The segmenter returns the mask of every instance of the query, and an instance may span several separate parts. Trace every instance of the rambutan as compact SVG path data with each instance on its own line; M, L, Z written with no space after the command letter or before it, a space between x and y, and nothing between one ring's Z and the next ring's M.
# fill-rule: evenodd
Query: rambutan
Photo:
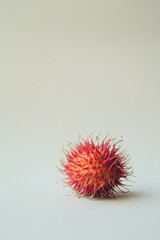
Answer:
M100 142L97 135L95 142L91 136L85 140L81 138L75 145L69 144L69 151L64 150L65 155L65 159L61 163L64 168L60 170L66 175L65 183L73 189L79 196L102 197L108 197L115 196L115 192L116 193L120 191L123 192L127 185L123 183L124 180L128 180L128 178L132 173L132 168L128 166L128 161L129 159L125 149L121 150L122 145L121 144L123 140L118 141L114 138L109 138L107 137Z

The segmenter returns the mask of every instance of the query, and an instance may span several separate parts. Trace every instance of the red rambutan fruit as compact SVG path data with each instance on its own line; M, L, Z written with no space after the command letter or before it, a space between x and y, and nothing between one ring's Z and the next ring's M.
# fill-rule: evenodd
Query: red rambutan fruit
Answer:
M69 144L69 151L64 150L65 155L65 159L61 163L64 168L60 170L66 175L65 183L73 189L79 196L102 197L108 197L115 196L115 193L120 192L118 191L124 192L123 190L127 185L123 183L124 180L128 180L128 178L132 173L132 168L128 166L128 155L126 155L126 150L121 150L121 146L122 140L118 141L113 138L107 138L107 137L100 142L98 137L96 137L95 142L91 136L85 140L80 139L76 145Z

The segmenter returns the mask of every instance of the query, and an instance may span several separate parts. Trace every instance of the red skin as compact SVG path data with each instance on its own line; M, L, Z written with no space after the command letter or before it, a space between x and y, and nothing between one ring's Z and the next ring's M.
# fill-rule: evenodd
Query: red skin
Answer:
M97 137L95 144L92 139L83 140L69 150L71 152L65 151L66 158L64 162L62 162L63 169L62 171L67 177L66 181L67 185L71 187L79 196L97 196L102 197L109 196L107 197L114 196L118 189L122 191L120 187L126 186L121 182L128 179L126 178L133 173L130 167L127 167L128 156L126 156L124 151L120 151L120 147L117 147L120 141L115 143L113 139L104 139L100 144Z

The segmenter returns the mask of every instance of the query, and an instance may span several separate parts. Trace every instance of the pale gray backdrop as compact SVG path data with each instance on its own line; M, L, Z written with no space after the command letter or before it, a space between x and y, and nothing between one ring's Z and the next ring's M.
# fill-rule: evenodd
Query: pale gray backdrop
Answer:
M0 240L54 240L125 239L158 239L160 232L160 149L159 145L160 125L160 1L155 0L27 0L0 0ZM57 171L56 167L63 156L62 151L68 140L74 143L80 133L84 138L92 132L96 136L100 131L104 137L108 133L112 136L123 136L124 144L128 149L136 176L135 183L129 188L134 194L115 200L98 200L78 199L72 196L66 196L70 193L69 189L63 187L61 181L62 177Z

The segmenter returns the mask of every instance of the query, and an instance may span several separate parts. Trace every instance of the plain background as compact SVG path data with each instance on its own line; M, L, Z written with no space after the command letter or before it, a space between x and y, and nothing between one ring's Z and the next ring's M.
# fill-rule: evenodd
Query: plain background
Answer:
M160 0L154 0L48 0L0 0L0 240L49 240L53 239L60 240L68 239L72 240L105 239L157 239L160 234L160 161L159 157L160 115ZM63 187L61 180L64 177L59 174L56 167L63 156L62 148L66 147L67 141L76 142L78 135L87 136L92 132L96 136L100 131L104 137L108 133L112 136L123 136L125 146L128 150L136 177L135 182L129 189L134 193L114 200L90 200L83 198L79 199L70 194L70 190Z

